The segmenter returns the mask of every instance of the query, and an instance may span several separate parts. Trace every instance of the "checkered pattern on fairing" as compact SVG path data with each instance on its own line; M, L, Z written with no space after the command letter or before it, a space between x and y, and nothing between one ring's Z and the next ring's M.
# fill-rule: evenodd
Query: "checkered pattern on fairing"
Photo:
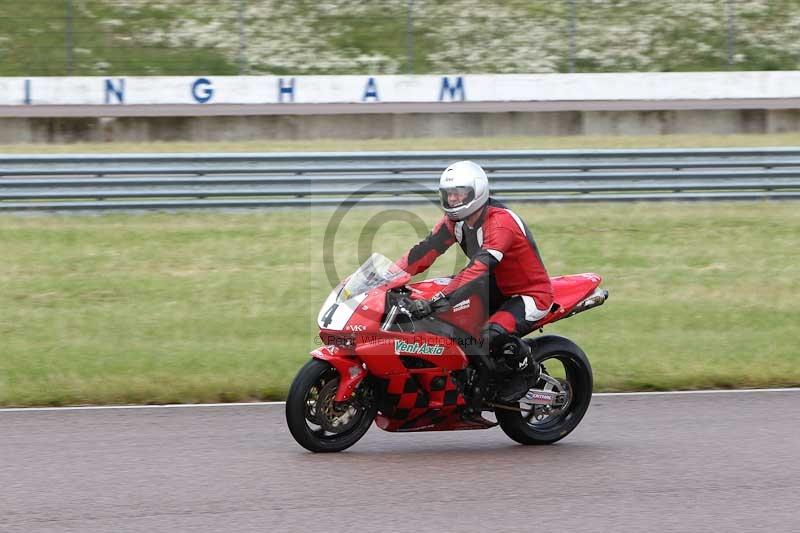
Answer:
M465 399L460 395L456 385L450 376L438 376L427 374L421 374L417 376L423 388L429 391L429 408L438 408L465 405Z
M384 382L386 386L386 408L381 410L394 421L385 429L394 430L404 430L427 425L440 423L452 415L454 411L465 404L464 398L460 395L456 385L449 376L420 373L412 375L394 376Z
M415 418L428 411L428 393L420 387L416 379L411 375L391 376L387 385L387 395L388 403L394 407L387 415L394 419L404 419Z

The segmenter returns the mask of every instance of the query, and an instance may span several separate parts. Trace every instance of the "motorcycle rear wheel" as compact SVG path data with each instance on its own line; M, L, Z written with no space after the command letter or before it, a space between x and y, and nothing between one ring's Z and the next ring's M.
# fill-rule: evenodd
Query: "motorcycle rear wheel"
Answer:
M502 409L496 409L496 416L501 428L510 438L519 443L527 445L540 445L551 444L563 438L576 428L586 412L591 400L593 381L591 366L586 355L576 344L563 337L547 336L530 341L534 357L540 363L557 360L564 368L565 378L557 380L562 388L568 392L566 405L558 412L543 416L541 410L536 417L533 408L527 413ZM546 382L542 377L535 388L543 386ZM521 402L518 407L528 409L529 405Z
M377 413L377 406L368 382L362 383L357 392L357 397L346 402L334 402L333 398L339 383L339 374L329 363L316 359L311 359L299 371L290 388L286 403L286 418L289 429L295 440L303 447L312 452L337 452L347 449L358 441L370 427Z

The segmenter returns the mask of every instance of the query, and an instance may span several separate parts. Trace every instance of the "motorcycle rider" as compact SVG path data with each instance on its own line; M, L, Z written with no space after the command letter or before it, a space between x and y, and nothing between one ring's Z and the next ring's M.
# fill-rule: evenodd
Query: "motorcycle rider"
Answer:
M521 398L538 379L539 369L530 352L530 347L520 339L532 331L534 324L548 313L553 303L553 292L551 282L531 233L523 221L512 211L489 196L488 178L482 167L471 161L459 161L448 166L441 175L439 186L442 207L445 213L427 237L416 245L396 264L412 276L428 269L436 258L457 241L470 261L432 300L415 300L411 311L417 317L424 317L436 310L457 304L477 292L482 295L490 316L481 329L481 348L492 357L485 362L513 375L499 396L502 401L512 402ZM480 403L471 405L470 414L480 416Z

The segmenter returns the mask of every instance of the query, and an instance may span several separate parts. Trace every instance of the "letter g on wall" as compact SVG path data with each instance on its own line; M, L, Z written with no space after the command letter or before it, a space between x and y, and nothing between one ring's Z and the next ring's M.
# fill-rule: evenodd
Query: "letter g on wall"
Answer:
M198 78L193 84L191 89L192 91L192 95L196 102L201 103L206 103L211 100L214 94L214 90L211 86L211 82L206 78Z

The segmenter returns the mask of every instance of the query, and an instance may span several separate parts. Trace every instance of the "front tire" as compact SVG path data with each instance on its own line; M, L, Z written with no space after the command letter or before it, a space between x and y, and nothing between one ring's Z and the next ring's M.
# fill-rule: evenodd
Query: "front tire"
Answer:
M586 354L574 343L566 338L555 336L546 336L529 341L536 361L546 365L547 361L558 361L563 367L565 375L564 379L554 379L545 373L545 367L536 388L552 389L556 385L567 391L567 402L561 410L548 411L540 407L530 409L527 413L503 409L496 409L496 417L503 431L512 439L519 443L527 445L543 445L553 443L563 438L576 428L588 409L591 399L593 384L592 370ZM520 401L519 408L528 409L531 405Z
M377 404L373 398L372 390L367 378L357 389L355 397L347 402L334 402L333 398L339 382L338 372L327 362L317 359L312 359L305 364L298 373L291 386L286 400L286 419L291 434L300 445L312 452L338 452L350 447L364 435L371 425L377 413Z

